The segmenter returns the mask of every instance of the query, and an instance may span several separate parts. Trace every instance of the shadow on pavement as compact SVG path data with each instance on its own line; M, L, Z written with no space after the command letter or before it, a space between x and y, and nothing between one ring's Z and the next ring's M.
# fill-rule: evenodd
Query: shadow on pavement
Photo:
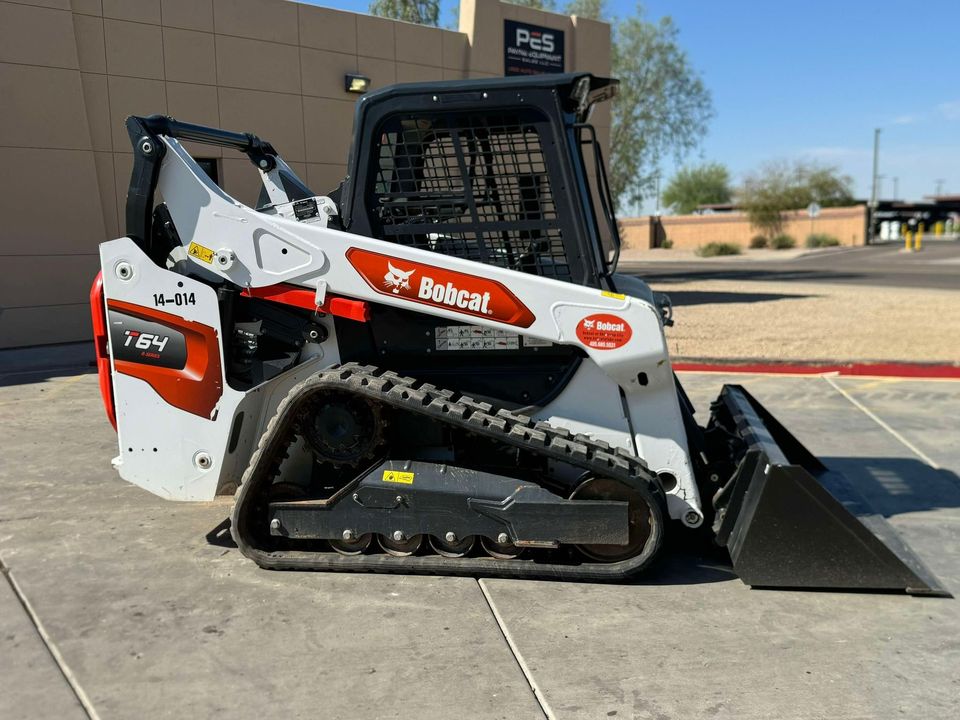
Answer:
M51 379L72 377L85 374L93 374L97 372L95 367L81 366L68 366L70 367L29 369L21 368L7 371L0 368L0 387L5 387L43 382Z
M875 512L886 517L912 512L960 507L960 477L951 471L943 468L936 469L918 459L910 458L878 458L824 457L820 460L830 468L844 474L854 486L865 498Z
M786 299L802 299L816 296L801 294L740 292L670 290L667 294L670 298L672 305L676 307L710 304L750 303L765 302Z
M683 533L678 526L669 528L672 532L661 557L655 564L635 580L633 584L658 586L693 585L737 580L727 550L715 545L706 533Z

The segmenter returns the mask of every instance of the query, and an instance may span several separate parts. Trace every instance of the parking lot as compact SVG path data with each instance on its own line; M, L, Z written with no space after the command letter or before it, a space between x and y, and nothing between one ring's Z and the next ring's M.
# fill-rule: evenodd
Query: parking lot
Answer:
M208 535L229 515L230 499L202 505L166 502L120 480L110 466L117 441L103 414L94 374L42 377L1 375L0 555L7 578L0 586L0 718L250 717L397 718L765 718L956 717L960 683L960 608L955 600L888 595L750 590L732 575L722 556L679 548L638 584L621 586L485 579L265 572ZM686 374L681 378L702 413L725 381L743 383L828 464L846 472L879 512L886 516L952 593L960 588L960 382Z

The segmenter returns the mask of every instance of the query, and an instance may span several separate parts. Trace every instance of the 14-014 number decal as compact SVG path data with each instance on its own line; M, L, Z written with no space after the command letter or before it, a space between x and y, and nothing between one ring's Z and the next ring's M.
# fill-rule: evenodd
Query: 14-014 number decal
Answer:
M166 296L162 294L153 294L154 307L162 307L168 305L173 305L179 307L189 305L196 305L195 293L178 292Z

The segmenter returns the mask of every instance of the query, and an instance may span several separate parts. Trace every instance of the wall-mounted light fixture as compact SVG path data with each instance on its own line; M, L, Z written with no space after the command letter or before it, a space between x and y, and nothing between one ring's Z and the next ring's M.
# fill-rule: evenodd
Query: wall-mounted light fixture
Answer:
M345 74L345 91L353 93L364 93L368 91L370 86L370 78L357 74Z

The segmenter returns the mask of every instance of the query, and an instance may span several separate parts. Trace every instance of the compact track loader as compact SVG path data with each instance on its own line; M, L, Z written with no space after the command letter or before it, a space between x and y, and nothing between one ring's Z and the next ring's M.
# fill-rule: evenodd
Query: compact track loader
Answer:
M830 473L741 386L725 385L702 428L671 368L663 328L671 322L670 301L637 279L616 273L619 240L598 141L587 120L593 105L614 95L617 83L586 74L396 85L359 99L346 180L326 196L309 189L269 143L256 137L154 116L126 120L135 160L126 206L126 236L100 245L102 271L91 292L102 395L120 441L114 464L123 478L167 499L200 501L236 492L231 531L238 548L263 568L455 574L621 581L639 575L659 555L667 532L710 534L729 551L736 573L754 586L869 589L943 595L938 582L881 518L867 512L843 478ZM187 141L245 153L263 185L255 209L224 193L187 151Z

